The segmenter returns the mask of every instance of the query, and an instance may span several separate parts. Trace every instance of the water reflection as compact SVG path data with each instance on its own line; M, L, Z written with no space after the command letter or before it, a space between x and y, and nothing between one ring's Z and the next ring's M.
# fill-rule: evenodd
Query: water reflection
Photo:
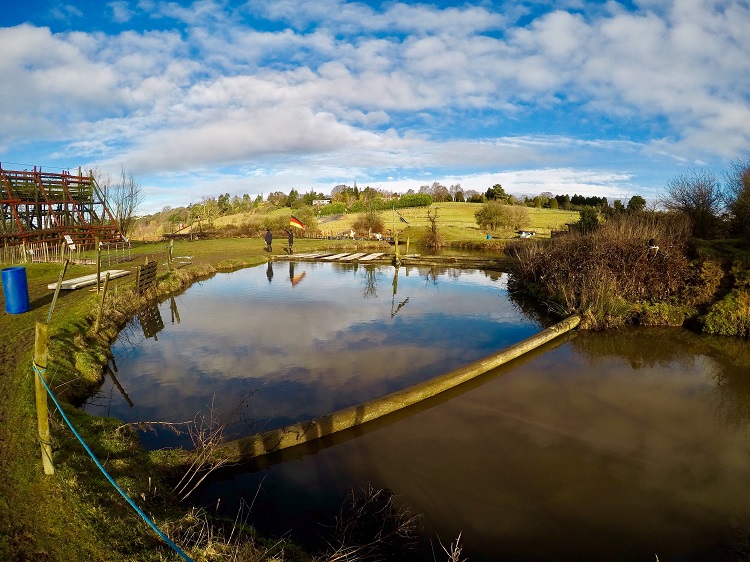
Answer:
M170 297L170 303L171 323L175 325L175 320L179 325L180 321L180 317L179 312L176 301L174 297Z
M425 542L408 560L434 560L429 540L450 543L461 531L465 554L472 562L502 560L654 560L731 560L738 526L749 521L750 421L750 351L746 342L698 336L680 329L640 329L598 334L585 332L524 359L398 417L319 444L302 455L281 456L262 465L220 474L201 491L200 502L235 517L240 501L255 502L250 522L269 532L319 539L322 524L332 521L349 490L367 485L388 489L413 512L423 514ZM220 406L230 412L239 397L258 391L247 404L245 429L256 430L305 419L378 396L460 366L535 332L540 328L507 299L506 276L429 268L372 268L327 264L305 264L305 282L294 285L301 263L289 267L289 281L270 283L269 266L216 277L161 306L179 308L183 320L160 330L158 342L143 335L137 322L127 328L113 350L120 366L116 378L129 400L109 400L107 413L129 420L189 420L216 396L225 400ZM146 445L163 446L174 442L146 435Z
M304 279L306 275L306 271L302 271L301 273L295 274L295 262L289 262L289 278L291 283L293 287L300 283Z
M153 338L158 341L157 335L164 327L163 320L158 305L154 302L149 303L138 313L137 318L139 322L145 338Z
M117 370L116 362L113 360L106 365L105 371L128 405L131 409L134 405L132 401L125 390L122 386L118 379L116 374Z
M432 271L431 275L446 278L441 284L421 282L429 268L409 276L390 267L365 267L352 265L290 262L285 283L267 283L273 265L218 275L161 305L174 321L165 328L151 309L141 317L145 339L137 336L131 323L112 349L122 367L118 378L125 383L136 407L122 411L113 405L110 415L121 415L129 421L146 420L184 421L205 410L215 393L220 414L232 411L237 397L257 392L247 409L248 422L234 428L236 434L247 434L249 425L263 429L307 419L380 396L466 364L536 332L539 326L524 317L508 299L504 277L492 279L481 272L466 272L459 276ZM147 446L191 445L175 435L142 435ZM379 298L386 279L390 285L388 299ZM153 327L145 319L157 321Z
M400 269L396 268L394 274L392 284L393 289L392 293L391 308L391 319L407 304L409 300L408 296L396 305L396 296L398 292L398 280L399 270Z
M734 534L739 522L745 522L750 504L750 442L746 428L728 421L720 405L723 399L742 407L747 421L747 385L736 385L747 377L746 364L736 361L747 354L744 341L718 349L712 340L681 330L630 330L612 334L580 333L568 343L519 363L473 388L402 419L316 451L315 456L292 457L257 472L234 472L214 481L203 492L202 501L209 506L221 497L228 514L233 510L232 498L263 484L256 503L257 525L277 533L290 529L311 540L321 532L318 523L331 519L349 487L367 483L392 490L406 507L424 516L424 548L406 559L433 560L428 538L451 542L461 531L465 554L471 561L517 560L653 560L733 560L732 545L742 538Z

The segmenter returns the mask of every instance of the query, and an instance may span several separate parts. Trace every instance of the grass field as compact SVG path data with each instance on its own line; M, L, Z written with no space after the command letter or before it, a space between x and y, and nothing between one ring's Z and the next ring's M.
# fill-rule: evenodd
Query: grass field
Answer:
M499 230L492 232L482 229L476 224L475 213L482 205L473 203L448 203L434 203L429 209L432 212L437 211L437 224L441 234L447 243L485 240L488 233L494 238L511 239L519 236L514 230ZM380 214L387 232L390 233L394 227L398 229L401 237L408 236L415 240L420 238L429 226L427 207L402 209L398 211L408 224L404 224L393 211L384 211ZM529 220L524 228L536 231L538 236L549 237L551 230L565 230L566 224L578 221L579 212L573 211L527 208ZM360 213L347 213L332 221L325 217L320 217L318 227L322 232L331 233L334 237L339 233L349 232ZM259 215L250 213L220 217L213 222L218 229L230 225L239 225ZM282 208L269 213L269 218L291 214L291 208Z

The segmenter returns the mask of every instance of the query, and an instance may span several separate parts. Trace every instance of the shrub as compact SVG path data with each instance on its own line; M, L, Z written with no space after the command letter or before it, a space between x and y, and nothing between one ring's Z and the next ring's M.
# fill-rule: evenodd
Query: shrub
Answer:
M637 317L638 324L645 326L680 326L684 324L686 320L695 314L695 309L686 305L667 302L644 302L639 305Z
M495 201L489 201L474 213L478 225L482 228L493 230L502 226L505 226L505 216L503 210L504 205L502 203Z
M319 210L320 214L326 216L336 214L342 214L346 212L346 205L342 202L337 202L322 206L321 206Z
M384 229L384 223L379 211L373 206L372 206L355 220L352 226L355 231L360 235L372 233L382 233Z
M529 219L528 210L523 206L517 206L504 204L497 201L488 201L479 209L475 212L475 217L478 225L482 228L486 228L493 231L500 228L520 229L527 224Z
M403 195L392 204L397 208L420 207L428 207L433 203L433 199L429 194L423 193L418 193L414 194L407 194Z
M431 212L428 208L427 216L430 223L430 227L421 240L422 245L431 248L438 248L444 246L444 237L440 234L437 223L437 207Z
M702 319L703 331L710 334L734 336L750 338L750 291L739 289L735 289L711 307L709 311Z
M575 225L578 230L583 233L591 233L599 227L599 218L597 210L592 207L586 207L579 212L579 219Z
M516 293L534 293L536 297L568 313L575 311L583 313L588 327L605 327L631 320L637 313L636 302L662 302L681 294L687 287L690 271L685 252L688 225L668 215L653 213L635 213L619 215L604 223L594 232L587 234L573 232L568 235L543 241L509 245L506 252L520 260L517 269L511 277L509 286ZM655 238L661 249L654 255L646 242Z

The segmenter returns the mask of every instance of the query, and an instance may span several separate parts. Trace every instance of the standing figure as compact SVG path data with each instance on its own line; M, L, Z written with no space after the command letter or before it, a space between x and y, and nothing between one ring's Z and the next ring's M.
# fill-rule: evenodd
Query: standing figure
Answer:
M293 254L292 248L293 246L294 237L293 232L292 230L287 230L288 235L289 253L290 255Z
M266 250L266 251L271 252L272 250L272 244L273 236L270 230L270 228L268 228L265 234L264 238L267 245Z

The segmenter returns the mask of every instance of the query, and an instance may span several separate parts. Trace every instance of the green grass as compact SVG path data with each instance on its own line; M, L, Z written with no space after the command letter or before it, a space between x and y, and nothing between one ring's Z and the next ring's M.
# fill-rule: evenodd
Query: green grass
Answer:
M429 209L437 212L437 221L439 232L448 245L461 245L468 242L479 243L491 234L493 238L509 240L519 236L513 229L498 230L491 232L481 228L476 224L475 214L481 204L448 202L433 204ZM400 239L410 238L413 242L419 240L429 228L428 207L402 209L398 211L408 224L404 224L393 211L384 211L380 213L387 236L395 229L399 230ZM552 230L565 230L567 223L578 221L578 213L574 211L527 208L529 220L524 227L531 230L535 230L540 237L549 237ZM363 213L348 213L335 220L327 220L327 217L320 217L318 230L336 237L338 233L348 233L357 219ZM220 217L214 221L214 228L221 229L230 225L239 226L253 218L257 219L259 214L245 213ZM263 216L272 218L281 217L292 213L292 209L284 208L275 210Z
M511 230L489 232L479 227L476 222L475 213L481 206L480 204L447 202L449 203L435 203L429 209L437 209L437 222L440 233L448 243L468 241L479 241L486 238L487 234L492 234L493 238L516 238L517 234ZM401 231L400 237L411 236L417 240L429 227L429 221L427 217L428 207L402 209L398 211L408 223L408 227L391 211L385 211L380 214L386 229L390 232L394 227ZM578 221L578 213L573 211L527 208L529 220L524 227L531 230L536 230L539 236L549 237L551 230L565 229L566 223ZM329 230L335 232L348 232L359 214L346 214L340 219L319 225L320 230Z
M26 264L31 310L23 314L0 313L0 492L0 560L105 561L117 560L164 561L180 559L139 519L103 477L57 414L51 416L55 476L43 475L37 429L32 366L36 319L46 320L53 293L46 285L57 280L61 264ZM109 308L100 335L93 334L92 326L98 305L97 294L87 288L61 292L49 327L50 357L48 372L57 396L78 399L91 393L100 384L102 363L106 361L110 343L127 317ZM65 409L84 438L121 486L162 525L179 528L186 512L175 503L152 460L131 433L114 433L119 421L91 416L66 404ZM259 240L238 239L175 242L173 256L191 256L181 268L170 273L165 269L166 243L136 244L133 260L116 268L133 270L149 256L159 262L160 292L180 290L196 279L220 271L264 263L267 257ZM120 302L123 309L133 311L139 303L128 290L134 280L134 274L111 282L108 303ZM70 265L66 279L96 272L95 266ZM206 559L200 547L194 544L190 553L198 559ZM0 306L4 310L4 297Z

